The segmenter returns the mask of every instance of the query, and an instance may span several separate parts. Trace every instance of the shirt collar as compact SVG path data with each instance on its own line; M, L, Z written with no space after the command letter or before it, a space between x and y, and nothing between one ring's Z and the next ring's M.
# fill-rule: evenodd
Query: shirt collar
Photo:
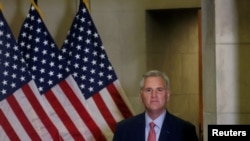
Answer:
M145 113L145 115L146 123L145 121L146 126L149 126L149 123L153 121L157 127L161 129L161 128L163 124L163 122L165 118L166 114L166 109L163 113L154 120L153 120L149 117L147 113Z

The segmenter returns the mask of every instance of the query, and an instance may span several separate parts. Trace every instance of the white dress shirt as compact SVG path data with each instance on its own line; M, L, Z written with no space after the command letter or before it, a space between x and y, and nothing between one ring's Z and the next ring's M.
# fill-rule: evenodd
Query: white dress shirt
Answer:
M156 126L155 125L154 129L156 133L156 140L158 141L160 133L164 119L166 115L166 111L164 111L161 115L154 120L153 120L149 117L147 113L145 115L145 122L146 120L145 125L146 123L145 130L145 141L147 141L148 137L148 135L150 128L149 123L153 121L154 122Z

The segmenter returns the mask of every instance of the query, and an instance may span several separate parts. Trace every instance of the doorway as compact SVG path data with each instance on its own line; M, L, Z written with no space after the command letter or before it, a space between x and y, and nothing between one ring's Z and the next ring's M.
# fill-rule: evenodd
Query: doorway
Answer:
M201 54L200 13L200 9L196 8L188 8L186 9L173 9L151 10L146 10L146 27L147 69L157 69L166 73L170 79L171 96L170 100L167 105L169 111L174 114L192 123L196 126L197 134L202 141L202 127L203 123L202 112L202 84L201 71L202 73L201 64Z

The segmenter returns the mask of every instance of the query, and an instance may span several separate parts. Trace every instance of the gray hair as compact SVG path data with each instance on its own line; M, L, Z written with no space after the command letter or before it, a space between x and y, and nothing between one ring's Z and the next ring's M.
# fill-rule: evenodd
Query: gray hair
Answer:
M151 70L149 71L144 74L143 74L142 78L140 82L140 89L142 89L144 85L144 80L149 77L160 77L164 80L165 84L165 88L168 89L170 88L170 84L168 76L164 73L160 71L156 70Z

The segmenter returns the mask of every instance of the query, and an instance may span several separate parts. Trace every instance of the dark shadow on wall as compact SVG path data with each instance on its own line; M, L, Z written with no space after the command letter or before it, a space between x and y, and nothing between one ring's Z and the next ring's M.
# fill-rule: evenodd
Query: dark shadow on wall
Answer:
M198 15L199 8L189 8L185 9L172 9L150 10L146 10L146 27L147 69L149 70L153 69L157 69L166 73L170 77L171 83L171 93L171 100L167 106L170 111L191 122L196 126L197 131L197 135L202 139L202 128L203 120L201 117L203 113L198 110L202 110L202 101L198 101L200 100L199 96L203 96L202 95L199 90L199 83L201 83L199 77L199 70L199 40L200 40L198 32L198 24L199 20ZM193 90L185 91L187 87L191 88ZM175 105L179 105L177 109Z
M235 17L239 18L235 21L238 21L237 25L237 30L238 32L236 36L238 41L237 46L235 45L237 52L237 54L236 54L238 62L236 62L238 65L236 70L238 70L238 82L235 84L238 84L238 102L238 106L239 124L250 124L250 108L249 104L250 96L249 91L250 93L250 61L249 63L250 57L250 8L249 10L250 1L248 0L243 0L239 1L235 1Z

